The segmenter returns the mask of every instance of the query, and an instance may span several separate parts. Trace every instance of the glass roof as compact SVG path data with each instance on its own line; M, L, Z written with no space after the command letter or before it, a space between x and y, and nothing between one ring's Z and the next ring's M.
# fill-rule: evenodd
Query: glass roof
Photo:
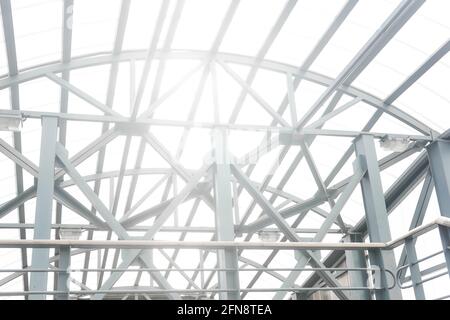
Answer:
M16 62L19 75L19 101L13 102L10 95L13 63L7 54L7 41L11 41L11 29L5 29L5 19L0 27L0 110L10 110L15 102L21 110L33 112L61 112L61 85L48 77L49 73L65 79L83 94L70 89L67 105L69 115L102 116L105 111L93 106L92 100L111 108L122 117L140 117L145 111L154 121L149 131L188 172L199 169L211 147L210 128L219 123L229 127L229 150L239 159L255 148L271 133L275 135L284 128L295 126L358 55L396 9L405 2L399 0L359 1L334 0L265 1L255 0L229 1L188 0L184 1L110 0L76 0L72 2L60 0L11 0ZM450 2L446 0L428 0L418 9L369 60L367 65L354 72L354 79L340 82L338 91L326 97L322 106L329 106L336 100L335 109L353 104L326 122L322 128L332 130L361 131L376 112L408 78L443 46L450 47ZM129 171L135 167L141 145L139 137L119 136L108 144L102 171L111 175L103 180L99 188L99 197L120 218L140 212L174 196L187 184L180 176L168 174L172 166L156 151L147 146L142 155L142 167L148 171L139 177L130 205L128 198L133 184L132 175L125 175L120 184L117 173L123 163ZM395 111L383 114L374 126L367 131L412 135L435 136L450 128L450 55L443 54L430 69L412 82L405 91L387 106ZM268 183L263 194L280 210L315 196L319 187L306 161L302 160L286 181L285 176L300 151L300 146L290 146L273 172L268 171L283 152L283 146L275 146L260 158L251 170L250 179L258 185ZM327 179L346 150L352 146L352 137L319 135L309 148L321 178ZM101 135L103 124L97 121L68 121L65 142L72 157ZM165 226L183 226L187 221L190 208L199 205L191 226L214 227L214 214L204 202L191 199L181 205ZM21 131L23 156L39 164L41 120L29 116ZM421 188L417 188L390 216L393 238L406 232ZM14 164L0 153L0 203L16 197ZM362 198L358 189L340 214L346 224L355 225L365 216ZM419 154L415 153L382 172L383 190L387 190ZM303 221L299 227L319 228L325 218L318 213L330 211L329 203L323 203ZM85 177L95 175L99 161L96 154L82 162L76 169ZM326 185L333 186L353 174L352 157ZM86 225L87 221L64 206L62 223ZM0 257L6 255L11 262L0 267L20 267L20 251L0 249ZM66 176L67 190L88 208L90 203ZM243 189L237 204L242 216L252 202L252 197ZM295 264L294 256L284 252L272 264L288 268ZM35 198L25 203L26 223L34 223ZM255 286L279 285L278 280L264 274ZM425 221L433 219L439 211L433 195ZM211 240L211 233L188 233L186 240ZM246 257L262 264L266 258L266 253L250 251ZM185 267L197 267L185 251L177 260ZM155 239L179 239L181 232L160 232ZM18 238L16 230L1 229L0 239ZM0 219L0 223L17 223L18 212L14 212ZM0 131L0 139L13 146L12 133ZM257 205L248 218L247 223L257 220L262 210ZM186 284L186 279L177 273L171 273L170 282ZM24 171L24 189L33 185L35 179ZM323 107L306 122L311 124L321 118L324 111ZM123 277L117 285L129 285L135 281L134 276ZM84 255L77 255L72 262L77 266L83 267ZM160 253L155 253L155 260L163 266L168 263ZM339 241L341 235L329 233L325 241ZM377 146L378 159L391 154ZM94 232L94 239L105 239L106 231ZM146 83L141 80L146 76L146 58L151 64ZM266 298L268 294L252 293L248 298ZM240 280L246 284L252 279L252 273ZM148 275L142 274L141 284L150 281ZM86 284L94 287L96 279L92 276ZM70 31L70 39L64 35L65 23ZM113 265L113 255L109 254L107 265ZM116 79L114 90L110 92L111 79ZM150 219L141 224L146 227L154 222ZM94 254L90 264L100 263ZM211 257L205 263L213 266L215 260ZM292 97L288 97L289 85L293 88ZM137 103L136 96L140 91L142 99ZM128 150L127 159L123 161L124 150ZM154 185L155 191L148 197L148 192ZM275 194L277 190L285 193L285 197ZM118 198L115 209L112 194ZM27 237L32 239L32 230L28 229ZM328 33L328 38L321 48L321 42ZM399 113L412 117L405 120ZM428 250L422 243L422 254ZM93 189L95 181L87 182Z

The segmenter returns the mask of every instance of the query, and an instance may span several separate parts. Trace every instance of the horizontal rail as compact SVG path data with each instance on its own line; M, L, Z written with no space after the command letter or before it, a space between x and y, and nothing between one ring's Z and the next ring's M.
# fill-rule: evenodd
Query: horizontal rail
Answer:
M144 290L140 289L136 290L94 290L60 291L24 291L4 292L0 292L0 296L28 296L34 294L57 295L65 294L80 295L107 294L158 294L177 293L182 294L205 293L234 292L234 289L158 289ZM330 287L308 288L294 287L296 288L243 288L238 290L241 292L265 292L288 291L288 292L309 291L313 290L318 291L331 291L344 290L348 291L379 290L384 290L384 288L372 287Z
M211 241L207 242L195 241L168 241L146 240L19 240L0 240L0 248L57 248L67 246L75 248L109 248L132 249L170 248L191 249L218 249L231 248L253 250L306 250L310 249L315 250L369 250L373 249L390 250L399 246L404 243L407 238L416 237L432 230L440 225L450 228L450 218L440 217L431 222L411 230L404 235L392 241L385 243L352 243L348 242L336 243L312 242L249 242L227 241Z
M179 268L175 269L171 268L140 268L136 269L116 268L115 269L87 268L49 269L33 269L29 268L25 269L0 269L0 272L4 273L15 272L41 272L60 273L83 272L141 272L146 271L150 272L179 271L237 271L246 271L250 272L259 271L312 271L310 272L320 271L381 271L377 268L273 268L253 267L251 268Z
M165 226L161 228L160 232L171 232L176 233L181 232L204 233L215 233L217 228L213 227L189 226L190 227L182 226ZM101 228L95 225L89 224L52 224L51 227L53 229L80 229L83 231L95 230L96 231L109 231L108 227ZM0 223L0 229L34 229L34 223ZM146 225L139 225L126 228L127 230L137 232L146 232L152 226ZM293 231L297 233L316 233L321 229L317 228L292 228ZM326 232L338 234L343 232L339 229L331 229ZM263 231L270 231L281 232L278 228L264 228ZM70 180L66 180L65 183L70 182ZM246 233L244 230L242 233Z
M304 250L308 249L333 250L352 250L375 249L385 249L385 243L333 243L311 242L248 242L226 241L211 241L207 242L197 241L168 241L146 240L0 240L0 248L57 248L66 246L74 248L92 248L96 249L105 248L136 249L170 248L191 249L218 249L231 248L253 250Z

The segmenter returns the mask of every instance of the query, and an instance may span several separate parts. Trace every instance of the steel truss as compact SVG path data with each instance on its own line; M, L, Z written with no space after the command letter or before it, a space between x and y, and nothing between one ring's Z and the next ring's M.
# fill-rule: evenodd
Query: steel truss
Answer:
M301 66L294 66L264 59L297 2L293 0L287 2L255 57L220 52L220 46L239 6L239 0L231 1L212 46L208 51L172 50L171 45L186 1L176 1L172 16L168 17L170 0L162 2L148 50L122 51L131 1L122 0L113 50L88 56L71 57L72 29L63 27L61 60L18 71L15 43L13 14L9 0L0 0L9 74L0 78L0 90L10 90L11 110L0 110L0 117L13 116L42 120L41 153L38 165L21 153L21 132L13 133L13 146L0 138L0 151L15 164L17 195L0 206L0 219L17 211L18 223L0 223L0 229L16 229L20 231L20 240L0 240L0 247L21 249L22 269L0 270L11 274L0 279L0 288L21 276L24 290L0 294L41 300L53 295L57 299L81 298L102 299L118 295L125 299L131 297L181 299L186 297L232 299L245 298L250 292L270 292L275 299L283 299L290 291L297 298L307 298L318 291L330 291L339 299L401 299L403 285L410 280L417 299L425 299L424 277L432 272L450 268L450 200L449 132L439 133L395 106L394 102L450 50L450 40L444 44L384 100L353 86L353 82L423 4L425 0L404 0L386 20L336 78L330 78L309 69L359 1L348 0ZM19 92L20 85L39 78L58 84L60 91L60 112L39 112L20 107ZM197 73L200 78L186 121L154 118L155 111ZM327 177L321 176L311 149L318 136L354 139ZM104 103L71 83L70 72L100 65L110 65L107 94ZM188 170L181 161L188 135L193 128L200 128L211 134L211 151L199 170ZM388 215L423 181L422 189L407 235L395 240L391 239ZM415 245L417 237L437 226L446 263L420 271ZM112 109L120 64L130 64L131 78L135 78L136 61L144 61L141 79L132 85L130 115L123 115ZM286 79L286 92L279 106L271 106L252 85L260 69L284 75ZM326 122L345 111L356 107L360 102L375 108L372 117L357 131L323 129ZM101 134L75 155L66 149L67 127L68 122L102 124ZM315 180L317 192L307 200L282 190L303 159ZM239 85L241 91L229 119L221 119L217 78L218 68ZM265 138L244 156L236 159L230 152L227 143L227 131L244 130L265 133ZM304 114L297 114L295 92L303 80L325 87L324 92ZM168 91L162 93L161 86L167 64L174 60L197 61L197 66L175 81ZM364 218L354 226L345 222L340 213L360 184L364 203ZM236 124L238 117L250 96L272 121L266 125ZM158 126L183 128L183 134L174 155L151 131ZM198 107L209 77L212 83L214 122L196 122ZM378 159L374 141L387 138L408 140L407 150ZM380 172L412 156L412 163L385 193L382 188ZM391 132L374 132L372 128L383 115L392 116L416 133L408 135ZM104 171L105 158L109 156L107 147L120 137L125 137L120 167L113 171ZM261 182L252 179L256 159L268 153L277 153L277 159ZM103 114L99 115L69 113L69 93L76 96ZM422 225L430 197L435 187L442 218L428 224ZM87 230L87 240L72 241L60 240L58 231L52 240L52 231L67 228ZM147 148L152 149L166 161L170 168L147 168L142 159ZM196 227L190 225L201 207L215 216L215 226ZM134 197L141 177L163 175L140 199ZM271 186L273 177L291 150L299 150L277 186ZM196 268L180 267L179 252L187 249L197 249ZM158 62L149 107L141 111L144 92L154 63ZM281 241L272 243L256 242L256 234L260 231L282 233ZM165 189L161 201L152 207L143 208L142 204L162 185ZM177 221L181 205L193 203L185 225L171 224L170 219ZM295 258L294 266L287 268L273 267L287 249ZM96 172L83 176L77 167L97 155ZM34 223L25 223L25 203L36 198ZM136 272L135 284L128 287L114 287L124 274ZM322 223L318 228L299 227L305 217L320 216ZM86 220L85 224L70 225L62 223L62 216L75 214ZM354 174L340 181L335 179L347 163L352 163ZM73 0L64 0L63 14L65 22L76 7ZM140 141L134 165L130 168L129 154L132 141ZM188 242L190 234L210 234L210 242ZM264 262L249 258L248 251L257 249L266 251ZM89 202L89 208L67 190L77 187ZM179 236L178 241L157 241L158 235L176 232ZM232 69L236 64L249 67L248 77L243 78ZM277 281L278 287L260 288L265 276ZM101 185L110 180L109 200L100 195ZM34 184L25 189L23 175L24 171L34 177ZM83 269L71 268L71 261L80 255L83 259ZM167 263L167 268L155 266L155 254L160 254ZM250 204L244 209L239 203L246 193L251 197ZM330 243L325 241L331 235L341 235L342 242ZM171 278L176 272L186 284L185 288ZM88 286L92 272L97 274L96 287ZM392 248L404 248L397 263ZM34 239L26 239L26 229L34 229ZM247 272L253 274L248 283L243 282L242 275ZM118 202L127 191L123 213ZM150 287L142 282L143 273L151 278ZM98 253L98 267L92 268L92 257ZM54 275L53 290L49 290L49 276ZM349 277L348 287L343 284L342 274ZM124 179L128 177L132 180L126 191ZM76 270L81 273L80 281L72 275ZM164 39L161 31L166 23L168 28ZM323 250L332 250L326 257L320 256ZM343 97L351 97L350 102L342 103ZM70 281L80 289L71 290ZM100 233L106 240L97 240Z

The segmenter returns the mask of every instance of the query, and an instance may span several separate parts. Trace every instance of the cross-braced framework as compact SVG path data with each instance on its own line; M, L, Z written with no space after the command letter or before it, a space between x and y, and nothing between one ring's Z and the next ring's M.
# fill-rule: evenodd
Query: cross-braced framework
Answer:
M76 31L69 22L77 9L77 1L63 0L62 55L60 60L22 69L18 68L13 9L10 0L0 0L8 73L0 79L0 91L9 91L11 107L0 110L0 121L24 121L23 130L31 123L40 123L40 155L37 164L22 151L22 140L30 138L18 131L0 141L0 152L15 164L16 194L0 206L0 228L18 230L21 239L1 238L0 247L20 251L21 268L1 268L0 296L32 299L214 299L273 298L316 299L324 297L342 299L401 299L407 288L413 288L416 299L426 299L425 283L439 277L447 277L450 267L450 133L437 131L394 104L398 99L449 52L449 39L410 74L387 98L381 99L354 86L354 82L422 6L426 0L403 0L390 14L336 77L330 77L316 72L311 68L358 4L358 0L347 0L301 65L296 66L265 59L267 54L297 4L296 0L286 1L255 57L221 51L221 45L241 4L239 0L230 1L209 50L174 50L172 44L184 9L190 1L162 1L155 18L148 48L134 51L122 50L133 1L122 0L112 51L81 56L72 56L72 33ZM58 112L29 110L20 103L20 88L37 80L59 87L59 108ZM70 80L73 73L100 67L108 67L106 97L102 98ZM390 214L411 197L417 203L403 235L392 240ZM283 77L283 95L276 106L254 85L260 73L270 74L270 79ZM321 93L301 112L297 105L303 82L321 87ZM115 110L115 97L122 78L129 79L129 106ZM369 111L367 119L355 118L342 129L332 128L341 115L359 108ZM415 247L421 236L437 228L440 236L427 247L427 254L420 257ZM402 125L409 133L391 131L376 132L377 124L387 115ZM225 117L223 97L230 93L221 81L225 78L238 88L237 98ZM72 149L68 136L80 134L95 124L90 141L77 149ZM422 224L435 188L441 217ZM331 157L332 149L319 156L316 147L325 139L344 146L343 152ZM403 171L384 192L383 172L392 168ZM183 105L174 105L171 99L192 83L191 97L182 96ZM203 96L211 97L207 105L211 120L200 117ZM163 85L172 64L190 66L170 75L168 88ZM186 163L186 153L195 155L202 160L196 168ZM442 259L424 269L419 263L438 256ZM351 207L349 199L361 196L362 208ZM378 141L391 150L379 158ZM246 149L238 155L234 153L237 135L238 145ZM255 135L260 143L244 139L245 134ZM295 190L303 188L311 191L309 198ZM88 106L85 113L78 112L77 104ZM326 176L320 163L327 163L330 169ZM205 150L198 145L205 136L207 141ZM345 215L346 209L354 212L355 220ZM301 172L293 187L286 187ZM16 214L19 222L5 219ZM2 289L15 281L14 289Z

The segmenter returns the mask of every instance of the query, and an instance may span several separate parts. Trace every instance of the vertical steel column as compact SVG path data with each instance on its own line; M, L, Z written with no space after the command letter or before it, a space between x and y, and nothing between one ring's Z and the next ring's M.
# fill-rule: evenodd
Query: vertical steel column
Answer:
M450 141L440 140L442 141L436 141L430 144L427 149L430 167L436 190L439 205L442 216L450 218Z
M53 117L42 117L42 128L39 171L37 185L37 194L35 220L34 233L34 239L50 239L54 184L55 156L58 123L58 119ZM32 252L32 269L47 269L49 266L49 248L35 248ZM30 291L47 291L48 272L32 272L30 278ZM30 299L40 300L46 298L46 294L31 294Z
M373 136L363 134L354 139L355 149L355 155L359 158L361 165L366 167L367 171L361 180L361 186L364 204L369 237L372 242L387 242L391 240L390 230L387 211L382 187L380 173ZM395 272L396 268L395 257L393 251L383 250L369 250L369 256L372 264L378 265L381 269L380 286L386 289L389 285L386 274L383 270L388 269ZM385 289L376 291L376 299L402 299L401 291L399 287L395 287L390 290Z
M64 291L64 294L59 294L55 296L55 300L69 300L69 293L70 285L69 281L70 275L69 271L71 258L70 251L70 246L64 246L59 248L59 269L67 270L63 272L58 272L57 291Z
M425 296L424 289L422 283L422 279L420 270L419 266L417 262L418 261L414 242L412 238L408 238L405 242L405 247L410 270L411 278L415 294L416 300L425 300Z
M450 141L440 140L434 142L427 147L427 151L429 160L430 167L435 186L439 206L442 216L450 218ZM448 271L450 277L450 229L440 225L439 229Z
M346 262L346 266L349 268L367 268L365 253L363 250L345 250ZM368 281L368 276L367 271L348 271L349 286L354 287L367 287ZM370 300L371 296L369 290L355 290L349 292L351 300ZM349 234L343 239L347 242L363 242L362 236L359 234Z
M234 241L234 229L231 190L231 183L230 162L227 144L226 132L221 129L214 129L212 133L215 167L214 178L215 207L216 232L218 241ZM218 250L218 262L219 268L225 268L236 269L231 271L218 271L220 289L233 290L219 293L220 299L227 300L240 298L239 285L237 249L233 249L222 249Z

